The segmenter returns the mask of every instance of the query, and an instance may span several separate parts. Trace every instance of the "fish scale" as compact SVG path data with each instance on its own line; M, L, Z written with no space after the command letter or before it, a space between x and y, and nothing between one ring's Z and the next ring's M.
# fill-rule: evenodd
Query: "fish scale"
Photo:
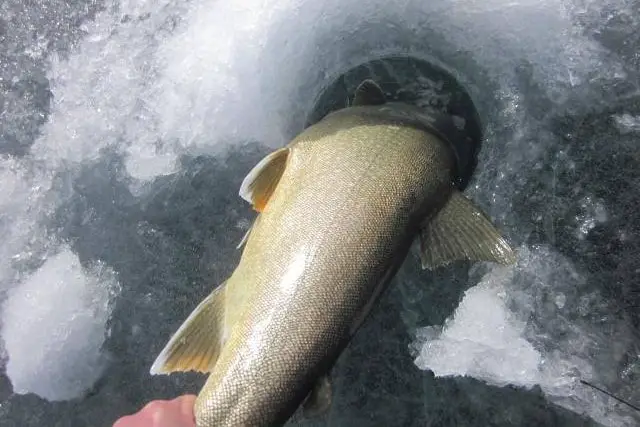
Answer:
M424 267L433 268L461 259L513 262L514 254L485 216L455 189L456 157L451 144L432 131L425 111L403 104L387 103L377 84L367 80L359 86L352 106L331 114L301 133L287 146L267 156L248 174L239 193L260 212L247 236L239 264L227 281L198 306L168 343L152 367L152 373L194 370L211 372L195 403L197 427L268 426L284 424L304 401L305 413L322 412L330 405L330 383L323 380L405 258L413 241L420 237Z

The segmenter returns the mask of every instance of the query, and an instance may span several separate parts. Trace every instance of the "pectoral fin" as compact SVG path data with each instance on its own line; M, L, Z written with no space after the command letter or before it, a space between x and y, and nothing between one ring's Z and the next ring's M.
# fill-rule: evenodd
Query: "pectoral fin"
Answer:
M271 153L261 160L249 173L242 182L239 193L242 198L252 204L255 210L259 212L263 211L278 183L286 167L286 163L289 152L289 148L282 148Z
M219 355L224 339L224 327L225 305L224 301L225 289L224 284L217 288L199 304L172 337L156 359L150 370L150 374L164 374L173 372L188 371L209 372L215 364Z
M367 79L360 83L355 92L353 106L381 105L386 103L386 98L380 86L371 79Z
M433 269L437 267L446 265L457 260L484 261L491 261L503 264L509 264L515 262L515 254L507 242L493 225L488 217L468 199L455 189L449 200L436 216L422 228L420 236L420 252L423 269Z
M331 384L328 375L321 377L303 404L303 415L308 418L316 417L321 415L324 413L330 408L332 399L332 393Z

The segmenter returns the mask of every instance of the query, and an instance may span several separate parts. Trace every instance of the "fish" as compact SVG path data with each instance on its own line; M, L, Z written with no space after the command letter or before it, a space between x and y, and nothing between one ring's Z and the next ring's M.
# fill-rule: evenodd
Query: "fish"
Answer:
M460 173L454 144L438 124L447 121L434 112L388 99L376 81L367 78L356 88L353 102L303 130L289 144L264 156L242 181L239 194L258 214L240 244L242 252L237 268L198 305L170 339L151 367L151 374L193 371L210 374L197 397L194 410L197 427L277 426L285 423L301 408L305 417L322 416L331 405L332 389L330 379L332 367L386 289L416 241L423 269L436 269L460 260L513 264L516 254L488 217L454 185Z

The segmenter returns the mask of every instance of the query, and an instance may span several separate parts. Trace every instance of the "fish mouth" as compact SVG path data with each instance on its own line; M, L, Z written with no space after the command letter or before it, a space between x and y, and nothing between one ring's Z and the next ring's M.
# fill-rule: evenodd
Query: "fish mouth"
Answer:
M457 169L454 181L456 186L462 191L466 188L477 166L477 161L483 138L483 129L478 112L471 96L464 86L452 73L428 60L402 55L383 57L360 64L345 71L334 79L320 91L306 120L305 127L312 125L330 113L346 107L352 102L355 90L364 79L372 79L382 88L388 101L405 103L418 108L425 118L424 123L430 123L428 130L449 143L457 161Z

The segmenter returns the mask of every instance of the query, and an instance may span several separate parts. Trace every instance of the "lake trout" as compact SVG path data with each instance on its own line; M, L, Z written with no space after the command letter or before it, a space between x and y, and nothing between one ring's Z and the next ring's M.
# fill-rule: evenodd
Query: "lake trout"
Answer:
M489 261L507 264L516 260L513 250L484 214L454 186L459 173L455 149L434 123L434 113L404 103L388 102L378 84L366 79L356 90L352 105L332 113L302 132L286 146L266 156L249 173L241 184L240 194L259 214L240 245L244 246L240 262L230 277L199 304L169 341L152 366L151 374L196 371L210 374L195 403L195 415L197 427L275 426L284 424L301 405L305 415L320 414L329 407L331 398L330 370L408 254L414 240L418 239L423 268L438 268L456 260Z

